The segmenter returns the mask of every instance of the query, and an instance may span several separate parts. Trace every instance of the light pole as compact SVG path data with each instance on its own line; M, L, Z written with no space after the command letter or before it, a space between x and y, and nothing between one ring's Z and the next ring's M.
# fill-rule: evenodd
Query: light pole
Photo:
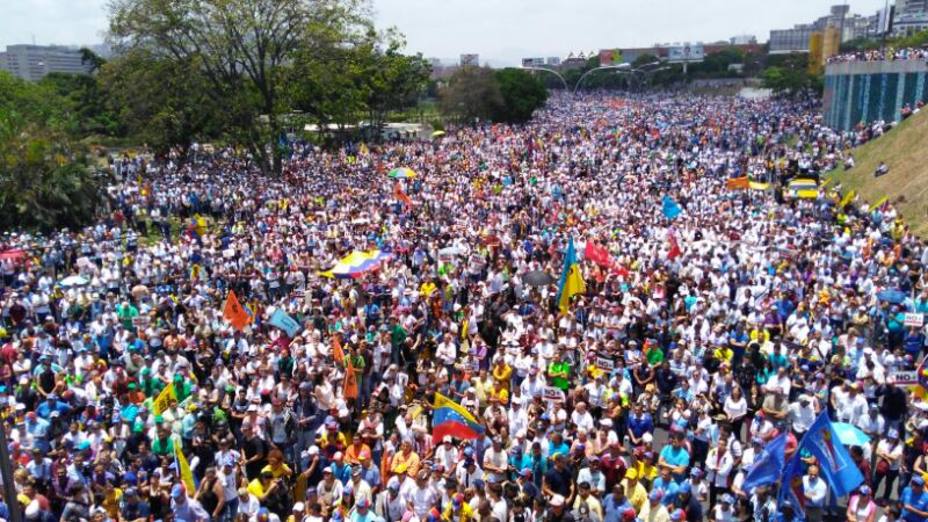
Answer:
M630 64L626 63L615 65L609 65L597 67L589 70L582 74L580 78L579 77L573 89L573 93L575 96L584 79L592 73L603 70L614 70L621 73L636 74L650 72L655 72L663 69L661 68L650 70L644 69L647 67L652 67L661 64L660 60L646 64L644 64L634 69Z
M558 72L552 69L545 68L541 67L528 66L524 66L521 68L528 70L545 72L553 74L561 81L564 87L565 91L569 92L569 87L565 78Z
M6 422L0 425L0 473L2 473L3 487L3 496L9 512L11 522L22 522L22 511L17 498L9 451L8 441L6 433Z

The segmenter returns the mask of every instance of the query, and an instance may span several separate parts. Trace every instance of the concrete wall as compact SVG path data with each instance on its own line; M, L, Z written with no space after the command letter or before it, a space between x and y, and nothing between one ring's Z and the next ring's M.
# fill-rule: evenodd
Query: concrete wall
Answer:
M901 109L907 104L914 107L916 101L928 101L928 63L916 60L899 61L859 62L836 63L827 65L825 72L824 117L826 124L835 129L844 130L853 129L859 122L868 123L879 120L898 121L901 117Z

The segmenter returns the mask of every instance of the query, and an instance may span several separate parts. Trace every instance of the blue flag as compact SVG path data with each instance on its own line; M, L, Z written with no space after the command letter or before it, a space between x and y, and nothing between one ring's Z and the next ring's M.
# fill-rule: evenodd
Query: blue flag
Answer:
M743 490L749 492L758 487L774 483L779 479L783 469L785 457L784 453L787 439L787 434L783 433L771 440L756 459L747 474L742 486Z
M679 216L682 212L681 208L671 197L664 195L662 202L662 209L663 215L667 218L672 220Z
M299 332L301 328L300 322L298 322L280 308L278 308L272 315L269 321L269 324L284 331L292 340Z
M815 457L819 464L822 477L836 496L846 496L856 489L864 479L859 469L853 461L846 447L839 440L826 411L823 411L804 436L797 451L805 450Z
M805 505L806 501L803 493L802 478L802 462L799 455L798 449L786 464L782 478L777 504L782 508L786 504L792 505L795 520L805 520L804 513Z

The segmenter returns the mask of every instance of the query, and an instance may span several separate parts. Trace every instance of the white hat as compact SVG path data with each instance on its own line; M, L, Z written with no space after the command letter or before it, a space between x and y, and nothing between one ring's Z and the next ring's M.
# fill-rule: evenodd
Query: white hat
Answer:
M565 502L565 498L561 495L559 494L555 494L551 499L549 503L550 503L550 505L554 507L558 507L563 506Z

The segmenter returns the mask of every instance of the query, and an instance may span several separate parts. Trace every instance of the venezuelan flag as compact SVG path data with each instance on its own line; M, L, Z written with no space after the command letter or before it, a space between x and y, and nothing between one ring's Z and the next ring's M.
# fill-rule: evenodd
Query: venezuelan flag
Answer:
M560 278L558 296L558 304L561 312L566 313L569 309L570 299L575 295L584 293L586 289L584 280L581 272L572 238L571 237L565 257L562 273Z
M340 261L328 271L320 272L323 277L344 279L353 278L358 278L367 273L378 269L383 262L391 258L390 254L375 249L367 252L354 251Z
M485 429L474 416L461 406L442 394L436 393L433 407L434 411L432 422L432 430L433 442L438 443L445 435L463 439L476 439Z

